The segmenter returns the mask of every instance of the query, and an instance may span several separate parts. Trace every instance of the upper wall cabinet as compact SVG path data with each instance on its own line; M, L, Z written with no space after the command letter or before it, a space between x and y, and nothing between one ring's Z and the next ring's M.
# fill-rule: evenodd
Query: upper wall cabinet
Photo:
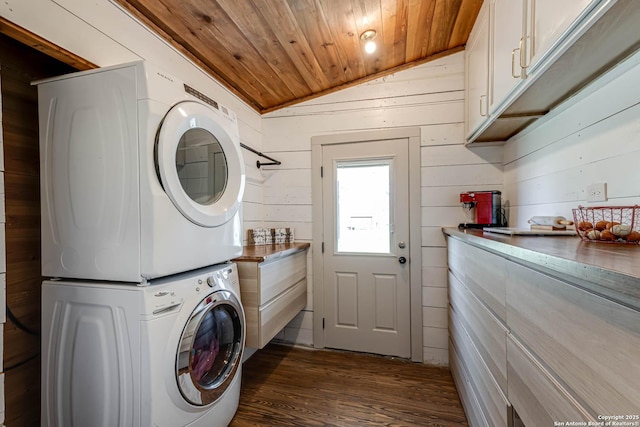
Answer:
M481 10L467 45L467 74L474 73L478 76L467 76L467 85L479 82L483 73L488 76L485 99L477 99L478 93L467 90L467 124L467 142L504 142L577 92L594 79L640 48L640 34L637 30L637 24L640 20L640 8L635 0L489 0L482 5L489 3L488 19ZM484 35L488 31L489 49L482 49L483 40L471 37ZM478 56L484 52L488 56L484 62ZM479 70L486 63L486 70Z
M528 74L533 72L546 53L551 53L555 43L560 42L564 37L564 33L571 29L572 25L578 25L582 14L588 15L589 11L598 4L600 0L572 0L568 1L546 0L525 0L526 5L524 19L526 24L523 36L523 44L525 48L522 52L526 59L526 68Z
M466 123L467 136L472 135L486 119L488 115L488 109L489 55L490 46L489 27L489 11L488 2L484 2L480 10L474 26L469 37L465 53Z
M492 49L491 50L491 70L490 113L494 113L501 103L514 88L523 76L525 57L524 14L524 0L491 0L490 6L491 26L490 36Z

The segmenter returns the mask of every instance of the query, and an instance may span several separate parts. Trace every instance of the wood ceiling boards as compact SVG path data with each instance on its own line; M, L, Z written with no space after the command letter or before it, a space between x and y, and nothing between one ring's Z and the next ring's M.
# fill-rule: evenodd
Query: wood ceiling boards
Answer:
M265 113L429 61L463 49L483 0L115 0L122 6L181 51L259 112ZM377 50L369 55L364 52L360 34L367 29L376 29Z

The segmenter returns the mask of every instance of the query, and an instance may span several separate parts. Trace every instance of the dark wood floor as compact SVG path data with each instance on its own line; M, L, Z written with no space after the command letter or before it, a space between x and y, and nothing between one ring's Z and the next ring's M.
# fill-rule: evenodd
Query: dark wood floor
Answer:
M467 426L466 419L449 370L384 357L327 350L314 350L271 344L251 357L243 366L243 382L239 408L230 427L255 426L294 426L298 427L325 426L347 427L372 426Z

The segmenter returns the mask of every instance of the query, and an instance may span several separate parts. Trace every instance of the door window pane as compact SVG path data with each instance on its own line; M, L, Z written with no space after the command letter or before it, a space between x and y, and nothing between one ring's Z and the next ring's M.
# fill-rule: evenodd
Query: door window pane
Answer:
M389 253L391 233L390 224L390 160L377 160L373 162L337 162L336 173L337 196L336 203L336 244L337 252L376 253Z

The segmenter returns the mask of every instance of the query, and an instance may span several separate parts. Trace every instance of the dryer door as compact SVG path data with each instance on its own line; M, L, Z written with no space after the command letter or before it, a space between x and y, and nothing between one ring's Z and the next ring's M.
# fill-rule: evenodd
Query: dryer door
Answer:
M176 378L181 394L189 403L199 406L206 406L218 400L230 385L240 365L244 343L244 318L241 306L236 297L230 291L218 291L206 297L196 308L191 315L181 336L176 359Z
M164 118L157 135L155 149L157 169L163 188L177 209L188 219L196 224L206 227L216 227L228 222L238 211L243 196L245 179L244 166L237 135L232 135L229 124L225 123L226 119L220 113L205 105L194 101L186 101L177 104L171 108Z

